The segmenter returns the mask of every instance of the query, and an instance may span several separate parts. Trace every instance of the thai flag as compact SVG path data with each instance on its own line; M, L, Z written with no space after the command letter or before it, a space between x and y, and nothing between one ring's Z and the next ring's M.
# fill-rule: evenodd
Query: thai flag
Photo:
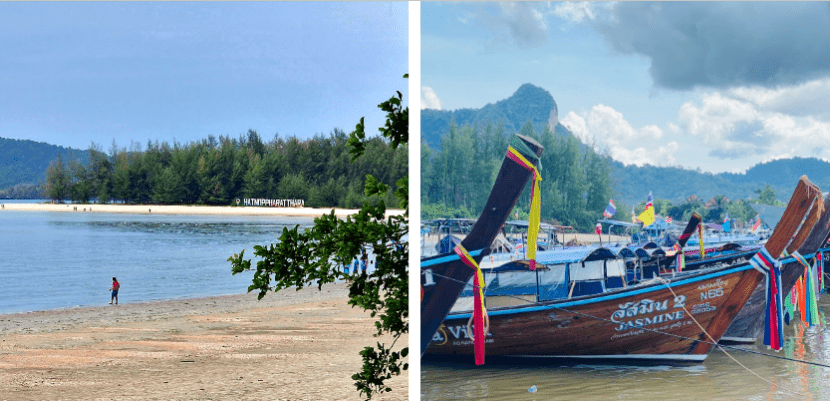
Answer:
M613 200L609 200L609 204L608 205L603 213L603 214L606 218L610 218L615 214L616 210Z
M652 191L650 191L649 194L647 202L645 207L646 211L649 207L653 208L653 200Z

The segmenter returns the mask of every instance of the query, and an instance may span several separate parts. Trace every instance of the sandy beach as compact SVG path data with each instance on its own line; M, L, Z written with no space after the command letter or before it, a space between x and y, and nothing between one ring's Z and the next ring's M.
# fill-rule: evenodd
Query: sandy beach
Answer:
M193 299L103 306L0 315L0 400L359 400L351 377L362 365L358 351L375 342L373 320L368 314L347 304L348 289L344 283L298 291L286 290L257 301L255 293ZM389 381L395 391L375 398L385 400L406 400L408 395L408 372Z
M33 203L5 203L0 200L1 207L0 212L5 211L62 212L87 213L91 212L100 213L158 214L201 215L261 216L302 217L318 217L322 215L331 213L332 208L286 207L225 206L195 206L173 205L134 205L112 204L55 204ZM336 217L344 217L358 213L360 209L334 209ZM404 214L404 210L387 210L387 216Z

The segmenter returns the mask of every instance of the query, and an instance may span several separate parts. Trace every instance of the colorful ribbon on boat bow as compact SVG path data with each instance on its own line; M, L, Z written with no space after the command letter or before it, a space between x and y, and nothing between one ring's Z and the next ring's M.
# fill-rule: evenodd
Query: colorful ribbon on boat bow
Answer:
M678 242L673 245L673 249L676 253L676 271L681 273L685 266L685 256L681 246ZM685 236L686 238L692 234L688 233L681 235L681 240Z
M818 310L816 292L815 277L814 275L815 269L801 254L796 251L792 255L804 268L803 276L801 280L803 280L803 301L801 310L803 322L810 326L815 326L818 322Z
M824 287L824 266L823 255L821 251L816 252L816 266L818 270L818 278L819 292L818 296L820 297L820 294L823 293Z
M783 321L782 298L780 291L781 274L780 271L780 262L771 256L765 248L761 248L761 250L750 260L750 264L757 270L766 275L766 304L765 321L764 344L769 346L775 350L780 350L783 345Z
M486 310L484 306L483 296L484 280L482 271L476 262L462 245L458 244L454 249L455 253L458 254L462 262L475 270L473 292L475 297L473 318L474 322L474 342L475 364L478 365L484 364L484 354L485 335L484 330L485 324Z
M535 270L537 245L537 239L540 222L540 215L541 205L539 183L542 179L535 165L529 161L518 151L514 147L510 146L507 152L507 157L533 173L533 184L531 188L531 199L529 220L527 248L527 257L529 260L529 266L530 270Z

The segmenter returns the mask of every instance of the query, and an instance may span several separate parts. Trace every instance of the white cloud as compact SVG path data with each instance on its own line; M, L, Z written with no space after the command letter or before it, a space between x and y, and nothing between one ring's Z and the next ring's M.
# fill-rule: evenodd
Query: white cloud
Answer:
M764 161L795 156L804 157L817 157L827 159L830 154L830 147L827 146L830 139L830 123L810 115L805 116L793 115L781 112L788 109L779 105L798 103L798 96L813 90L800 85L789 90L783 89L767 90L756 88L737 88L725 92L703 93L699 103L688 102L682 105L677 116L684 133L699 138L707 155L721 159L738 159L750 157Z
M767 88L759 86L732 88L725 93L729 96L752 103L761 110L768 111L773 111L796 116L806 116L811 115L826 120L830 120L830 108L827 101L830 93L830 78L821 78L793 86L781 86L774 88Z
M593 2L584 1L574 2L567 1L556 4L553 13L560 18L574 22L581 22L586 19L594 19L595 15L593 8Z
M437 95L432 88L424 86L423 85L421 93L421 109L434 109L441 110L440 100Z
M607 2L585 1L566 1L564 2L559 2L555 5L551 14L570 22L579 23L588 20L595 20L601 13L609 11L613 9L616 3L615 1Z
M659 146L658 142L663 136L663 131L655 125L651 125L636 129L624 118L623 114L606 105L598 104L589 111L581 115L571 111L560 121L566 126L580 139L589 144L596 144L599 148L604 150L614 159L627 165L632 164L640 166L645 164L660 165L672 165L676 162L674 155L678 148L678 144L675 140Z

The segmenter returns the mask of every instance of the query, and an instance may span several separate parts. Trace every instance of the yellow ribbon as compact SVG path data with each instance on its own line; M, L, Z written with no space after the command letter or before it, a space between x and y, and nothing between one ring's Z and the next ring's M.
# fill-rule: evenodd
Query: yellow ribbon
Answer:
M527 251L527 257L529 260L529 268L535 271L537 246L537 240L540 223L541 202L539 184L542 179L535 165L529 161L519 152L512 146L508 148L507 155L510 159L515 161L523 167L533 172L533 185L531 191L531 200L529 221Z

